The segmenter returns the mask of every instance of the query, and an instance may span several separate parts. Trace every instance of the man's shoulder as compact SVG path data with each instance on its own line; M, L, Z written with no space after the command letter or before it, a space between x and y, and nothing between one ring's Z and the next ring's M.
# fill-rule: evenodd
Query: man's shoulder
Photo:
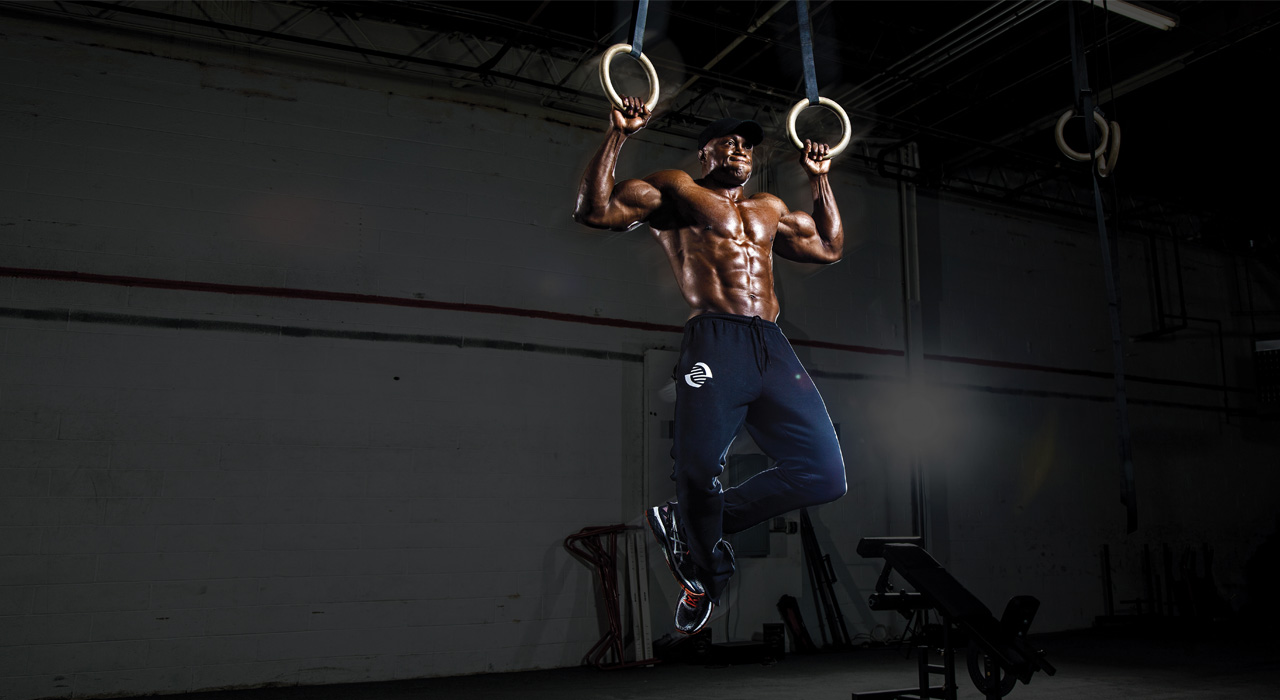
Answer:
M748 199L753 201L785 211L789 211L784 201L777 196L766 192L757 192Z
M661 187L683 186L689 184L693 184L693 179L686 171L676 169L656 171L643 179L656 187Z

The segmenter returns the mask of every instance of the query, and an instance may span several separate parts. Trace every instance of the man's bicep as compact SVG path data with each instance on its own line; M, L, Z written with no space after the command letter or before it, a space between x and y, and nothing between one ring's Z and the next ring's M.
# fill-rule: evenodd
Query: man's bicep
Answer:
M802 262L812 262L823 243L817 233L815 221L808 213L799 211L785 213L780 219L777 239L774 246L779 255L790 260Z
M632 179L617 183L611 197L611 208L615 225L621 228L628 228L644 221L661 205L662 196L660 190L644 180Z
M815 222L811 215L802 211L784 211L779 221L778 238L790 244L802 244L805 240L815 238L817 234Z

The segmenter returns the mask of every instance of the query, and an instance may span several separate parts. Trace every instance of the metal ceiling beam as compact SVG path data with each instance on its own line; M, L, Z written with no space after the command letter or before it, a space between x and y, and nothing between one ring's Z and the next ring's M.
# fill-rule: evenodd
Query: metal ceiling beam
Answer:
M251 26L231 24L214 20L177 15L150 9L121 5L109 6L117 12L153 19L174 22L211 29L222 35L229 31L264 39L280 41L337 52L359 54L367 57L378 57L397 62L413 64L480 76L490 76L555 92L582 97L596 97L586 93L539 79L487 69L483 63L472 65L414 55L401 51L390 51L359 46L344 30L348 43L344 43L295 34L289 34ZM72 3L89 7L100 7L108 3L87 1ZM181 4L187 6L200 6L199 0L190 0ZM264 6L268 3L253 3L252 5ZM337 21L332 15L325 13L330 18Z
M124 3L86 2L33 6L0 5L0 10L32 11L205 40L296 53L322 60L344 60L355 54L383 69L409 71L442 80L486 84L494 83L538 97L542 104L574 114L590 114L604 109L604 97L584 86L594 78L594 71L583 69L599 48L601 39L574 37L520 22L455 6L410 6L375 3L293 3L259 2L239 4L235 21L213 20L200 0L153 2L141 7ZM1033 155L944 130L855 108L847 111L857 119L889 131L891 139L917 133L969 145L985 153L999 153L1031 168L1005 167L1002 172L955 172L932 183L943 190L1031 210L1075 217L1080 209L1070 190L1042 171L1054 163ZM657 130L690 137L724 110L764 117L786 112L796 96L711 71L715 62L701 68L668 63L670 70L716 81L703 95L717 98L692 100L653 125ZM497 39L457 32L448 26L426 26L423 7L441 16L455 16L505 29ZM876 169L880 161L862 146L862 152L844 163ZM986 34L961 33L957 40L990 41L990 30ZM769 17L761 17L742 37L752 37ZM360 42L341 23L344 19L364 41ZM769 15L777 14L783 3L774 4ZM484 56L466 58L477 47ZM333 37L335 25L345 42ZM1150 224L1158 227L1166 225L1157 219ZM398 18L376 19L394 13Z
M756 31L785 6L791 4L794 0L780 0L767 10L741 34L710 60L702 66L703 70L711 70ZM677 89L671 98L673 100L699 80L701 76L695 74Z
M1099 106L1106 104L1175 73L1220 51L1273 28L1280 23L1280 10L1276 10L1261 18L1247 23L1231 31L1201 43L1192 49L1162 61L1125 79L1106 89L1097 91L1095 99ZM1045 115L1016 130L994 139L989 143L999 147L1008 147L1033 135L1047 130L1053 126L1066 108ZM947 162L948 169L961 169L984 155L980 150L973 150ZM1047 68L1055 68L1065 65L1070 59L1064 58ZM1093 44L1091 51L1102 45L1100 41Z
M849 89L835 98L837 102L851 104L856 107L884 100L919 82L942 66L1000 34L1010 21L1019 19L1027 12L1037 13L1044 8L1036 4L1013 3L996 3L988 6L936 39L895 62L869 79Z
M1008 82L999 88L978 99L972 99L963 107L933 122L932 126L937 126L955 117L965 113L1009 91L1021 88L1029 83L1043 78L1050 73L1066 66L1069 61L1069 57L1063 56L1031 72L1016 80ZM1132 24L1117 32L1112 38L1118 40L1123 38L1138 28ZM967 80L976 70L958 79Z

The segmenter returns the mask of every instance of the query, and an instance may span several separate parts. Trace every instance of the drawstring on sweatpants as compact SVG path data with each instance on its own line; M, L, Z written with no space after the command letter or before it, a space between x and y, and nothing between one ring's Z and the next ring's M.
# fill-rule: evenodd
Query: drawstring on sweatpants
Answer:
M767 369L769 361L769 353L768 346L763 335L764 329L759 323L763 320L757 315L752 317L750 324L753 334L754 343L753 346L753 351L758 369L762 373Z

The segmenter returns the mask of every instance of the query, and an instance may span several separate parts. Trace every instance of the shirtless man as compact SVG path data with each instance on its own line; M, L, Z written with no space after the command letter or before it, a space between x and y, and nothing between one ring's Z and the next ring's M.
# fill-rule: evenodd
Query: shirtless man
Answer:
M590 227L622 231L646 223L666 252L681 291L690 308L674 378L677 390L672 454L678 501L649 509L646 518L682 591L675 615L676 629L690 635L704 627L735 569L732 548L721 538L792 510L832 501L846 493L845 471L838 441L821 397L775 322L780 310L774 289L772 254L805 263L834 263L842 258L843 227L828 179L827 145L808 142L799 162L809 177L814 200L813 215L791 210L776 196L762 192L744 198L743 188L752 174L753 148L763 139L763 129L754 121L725 118L710 124L699 137L700 179L679 170L666 170L615 184L614 170L623 142L646 125L651 114L639 98L627 97L622 108L613 110L605 142L590 162L581 182L574 219ZM736 486L722 489L719 479L730 444L744 423L757 444L775 461L775 466Z

